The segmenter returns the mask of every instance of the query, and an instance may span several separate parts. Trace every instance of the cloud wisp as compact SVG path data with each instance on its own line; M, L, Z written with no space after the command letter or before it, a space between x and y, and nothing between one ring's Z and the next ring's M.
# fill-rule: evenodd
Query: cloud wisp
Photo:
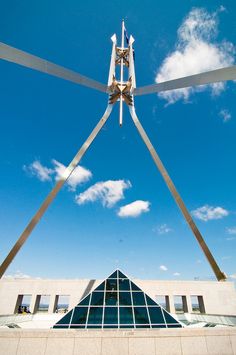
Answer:
M107 208L113 207L116 203L124 198L124 190L131 187L130 181L122 180L110 180L103 182L99 182L93 185L86 190L75 197L76 202L80 205L85 203L90 202L100 201L104 207L109 207Z
M179 272L175 272L174 271L173 276L179 277L181 274Z
M131 203L121 207L117 213L118 216L122 218L132 217L135 218L140 216L141 214L146 213L150 211L150 202L148 201L138 200Z
M164 265L160 265L159 268L161 271L166 271L169 269Z
M25 274L19 270L18 270L13 274L8 274L3 276L3 278L8 279L13 279L18 278L23 279L27 279L31 278L31 276L27 274Z
M226 227L226 230L228 234L232 235L236 235L236 226L232 226L234 227Z
M157 73L155 81L158 83L178 78L200 73L233 65L235 49L232 43L227 41L219 42L216 41L218 30L218 14L222 9L216 12L212 13L207 12L204 8L193 8L184 20L177 33L178 37L175 50L166 57ZM168 104L172 104L181 99L188 101L191 94L205 90L210 87L213 95L217 95L225 88L225 84L221 82L214 84L188 88L179 89L165 92L159 94L160 97L168 101Z
M231 241L236 240L236 226L232 226L234 227L226 227L226 230L227 234L231 235L225 239L228 241Z
M207 205L205 205L196 209L191 212L194 217L202 221L206 222L210 220L214 220L221 219L229 215L229 211L228 211L222 207L215 207Z
M232 117L230 112L228 112L230 111L226 109L222 109L219 113L219 115L222 119L224 123L228 122L231 118Z
M153 227L153 231L158 233L160 235L167 234L173 231L173 229L172 229L165 223L161 225L154 228Z
M44 182L47 181L51 181L52 179L53 169L48 168L42 165L40 161L38 160L36 160L28 166L25 165L23 166L23 170L39 179L39 180Z

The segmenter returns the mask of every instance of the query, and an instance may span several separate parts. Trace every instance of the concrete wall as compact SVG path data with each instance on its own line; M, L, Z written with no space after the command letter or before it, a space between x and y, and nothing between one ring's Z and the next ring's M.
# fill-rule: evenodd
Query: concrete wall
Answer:
M166 329L153 330L117 331L99 331L53 330L37 331L15 330L0 330L0 355L171 355L212 355L216 354L221 355L230 355L236 354L236 328L200 329L185 329L176 330Z
M207 314L236 315L236 291L232 282L202 281L174 281L152 280L138 280L132 280L145 292L155 299L155 296L160 295L169 296L170 312L175 314L174 303L174 295L186 296L186 302L187 310L190 314L192 312L190 295L202 296L204 301L205 310ZM50 295L49 313L52 313L55 308L55 300L58 295L69 295L69 309L75 306L79 301L86 291L88 292L95 288L102 280L90 281L92 280L49 280L27 279L0 279L0 315L13 314L15 310L17 301L19 295L32 295L30 310L33 311L36 303L38 295Z
M190 295L197 296L201 295L203 298L205 308L205 312L208 314L236 315L236 291L233 282L204 281L171 281L163 280L165 281L151 280L136 280L138 285L142 288L144 292L148 293L151 297L155 297L155 295L169 295L170 303L170 312L175 313L174 305L173 300L174 295L184 295L186 296L188 312L190 313L192 312Z

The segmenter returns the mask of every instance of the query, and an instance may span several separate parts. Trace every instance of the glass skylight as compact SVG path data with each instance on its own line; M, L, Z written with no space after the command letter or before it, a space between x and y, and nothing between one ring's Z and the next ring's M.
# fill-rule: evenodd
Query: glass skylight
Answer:
M145 293L125 275L120 270L116 270L92 292L81 300L78 305L69 312L60 320L55 324L53 328L77 328L81 329L98 328L175 328L182 327L180 323L175 319L164 309Z

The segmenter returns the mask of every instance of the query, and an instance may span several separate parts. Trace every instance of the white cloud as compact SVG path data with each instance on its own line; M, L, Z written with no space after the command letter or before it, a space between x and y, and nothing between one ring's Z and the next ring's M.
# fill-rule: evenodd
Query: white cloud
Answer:
M156 232L161 235L164 234L166 234L171 232L173 231L170 227L169 228L167 224L163 224L153 229L154 232Z
M179 272L175 272L174 274L173 272L173 276L177 276L177 277L181 275Z
M85 191L76 196L75 199L78 204L83 204L87 202L93 202L99 200L100 200L103 205L104 206L108 207L112 207L112 206L119 201L124 198L124 190L129 188L132 186L131 185L130 181L120 180L110 180L103 182L99 182L95 184L90 187Z
M198 219L207 222L205 221L220 219L229 215L229 212L225 209L221 207L214 207L207 205L206 205L196 209L191 212L194 217Z
M226 240L229 241L236 240L236 237L227 237Z
M236 279L236 273L229 276L231 277L229 278Z
M232 65L234 61L233 55L235 51L233 44L229 42L216 42L215 39L217 35L218 27L218 13L221 9L217 12L211 14L202 8L194 8L187 16L178 30L178 39L176 45L176 49L165 58L156 76L157 83L191 75ZM207 86L200 86L192 88L186 88L159 93L159 97L166 99L170 105L178 100L183 99L186 101L192 93L206 90ZM225 84L221 82L209 85L213 94L218 94L225 88Z
M144 213L148 212L150 209L150 202L146 201L138 200L131 203L121 207L120 208L117 214L120 217L137 217Z
M160 265L159 268L161 271L166 271L169 269L164 265Z
M231 118L231 112L230 114L229 110L225 109L222 109L219 113L219 115L223 120L224 123L228 122Z
M72 173L67 181L67 183L71 190L74 191L78 185L88 181L92 176L92 175L91 171L81 166L77 166ZM62 178L66 168L63 164L54 159L53 158L52 162L54 166L54 170L56 182Z
M53 170L42 165L39 160L35 160L33 163L28 166L23 166L23 169L27 172L28 172L34 176L35 176L41 181L50 181L51 179L51 175L53 174Z
M228 234L232 235L236 234L236 226L232 227L227 227L226 230Z
M25 279L31 278L31 276L27 274L22 273L20 270L18 270L13 274L4 275L3 278L8 279L12 279L16 278Z

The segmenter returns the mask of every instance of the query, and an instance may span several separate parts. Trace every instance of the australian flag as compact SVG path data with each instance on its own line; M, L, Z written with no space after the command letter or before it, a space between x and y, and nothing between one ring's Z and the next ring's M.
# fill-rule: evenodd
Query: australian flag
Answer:
M124 33L127 45L129 45L129 40L127 31L125 27L124 28Z

